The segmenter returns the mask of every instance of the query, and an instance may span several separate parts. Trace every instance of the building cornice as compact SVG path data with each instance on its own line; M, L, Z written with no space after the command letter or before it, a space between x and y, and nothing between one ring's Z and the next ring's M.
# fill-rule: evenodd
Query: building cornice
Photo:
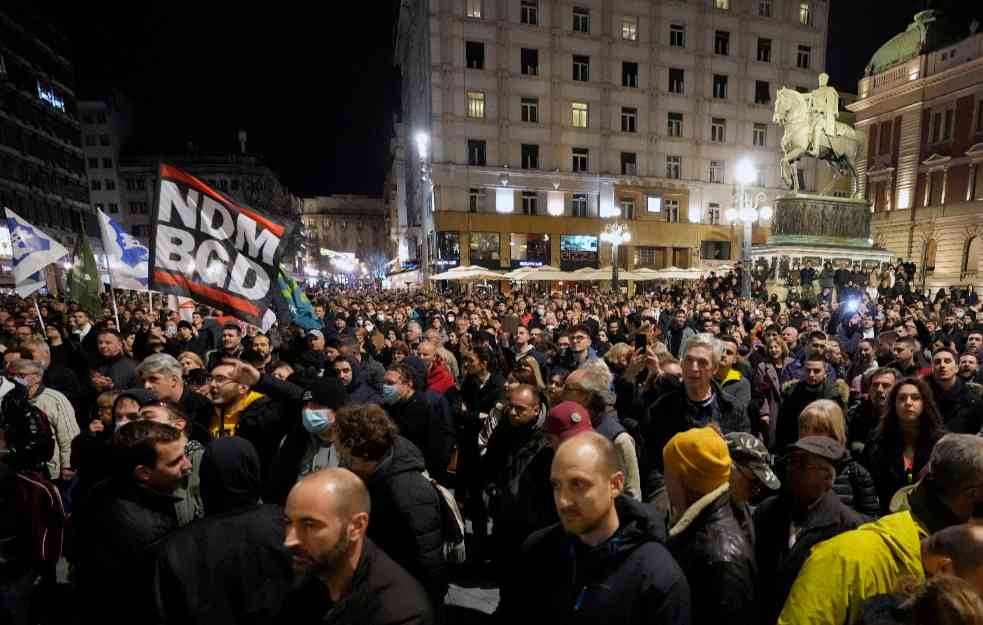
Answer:
M983 56L947 69L939 73L907 82L902 85L884 90L860 99L846 106L847 110L856 113L864 111L893 98L900 97L922 90L926 90L971 71L983 68ZM979 85L974 85L940 96L945 98L954 97L963 92L977 90ZM933 98L933 101L940 98Z

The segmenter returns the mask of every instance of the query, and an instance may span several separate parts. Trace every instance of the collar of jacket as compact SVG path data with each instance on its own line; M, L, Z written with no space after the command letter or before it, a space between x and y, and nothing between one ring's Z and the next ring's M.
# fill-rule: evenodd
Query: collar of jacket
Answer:
M937 492L938 488L930 473L916 485L909 498L912 517L931 534L953 525L957 525L966 521L958 519L940 498Z
M215 406L216 413L227 418L237 416L247 409L251 404L266 396L254 391L250 391L250 393L245 396L223 412L222 406Z
M796 522L804 531L834 525L838 522L838 510L840 501L834 490L830 489L822 496L806 511L801 520ZM783 507L783 514L789 521L793 521L793 510L794 504L786 491L779 496Z
M689 506L677 522L673 525L669 531L669 538L673 538L681 534L688 529L703 511L707 509L722 495L729 492L729 483L725 483L716 489L708 493Z

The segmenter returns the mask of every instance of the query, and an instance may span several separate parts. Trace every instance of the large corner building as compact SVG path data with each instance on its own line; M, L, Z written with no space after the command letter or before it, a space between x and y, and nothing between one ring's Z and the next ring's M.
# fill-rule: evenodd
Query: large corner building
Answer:
M402 72L402 103L393 150L393 167L387 192L392 212L390 236L402 262L418 263L425 274L459 264L503 269L547 263L569 269L610 263L610 246L600 243L598 233L615 221L627 224L632 236L628 254L618 254L623 267L693 266L705 260L726 261L739 257L741 229L725 220L735 201L735 170L739 159L750 159L761 172L750 193L770 203L781 191L777 166L781 128L772 124L775 93L782 86L814 90L826 56L828 2L819 0L402 0L396 37L396 61ZM804 161L806 188L821 191L827 185L816 162ZM767 227L754 229L754 240L761 243L767 235Z

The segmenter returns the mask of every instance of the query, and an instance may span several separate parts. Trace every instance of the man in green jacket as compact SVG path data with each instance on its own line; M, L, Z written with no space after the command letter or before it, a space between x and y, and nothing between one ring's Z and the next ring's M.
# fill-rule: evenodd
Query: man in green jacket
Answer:
M976 502L983 502L983 438L974 435L948 434L935 445L930 461L930 472L910 495L911 509L884 517L822 543L815 548L794 583L779 618L779 625L852 625L859 619L861 603L872 596L893 591L898 581L905 577L924 578L921 556L921 539L948 526L968 522Z

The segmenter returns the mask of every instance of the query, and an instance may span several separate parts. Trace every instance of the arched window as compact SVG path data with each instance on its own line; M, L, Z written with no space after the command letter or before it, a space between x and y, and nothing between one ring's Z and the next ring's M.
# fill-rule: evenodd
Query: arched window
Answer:
M964 252L962 264L962 273L967 274L974 274L977 272L979 263L979 256L981 248L980 237L974 236L966 242Z
M937 241L933 238L926 242L923 263L926 272L931 272L935 270L937 247Z

